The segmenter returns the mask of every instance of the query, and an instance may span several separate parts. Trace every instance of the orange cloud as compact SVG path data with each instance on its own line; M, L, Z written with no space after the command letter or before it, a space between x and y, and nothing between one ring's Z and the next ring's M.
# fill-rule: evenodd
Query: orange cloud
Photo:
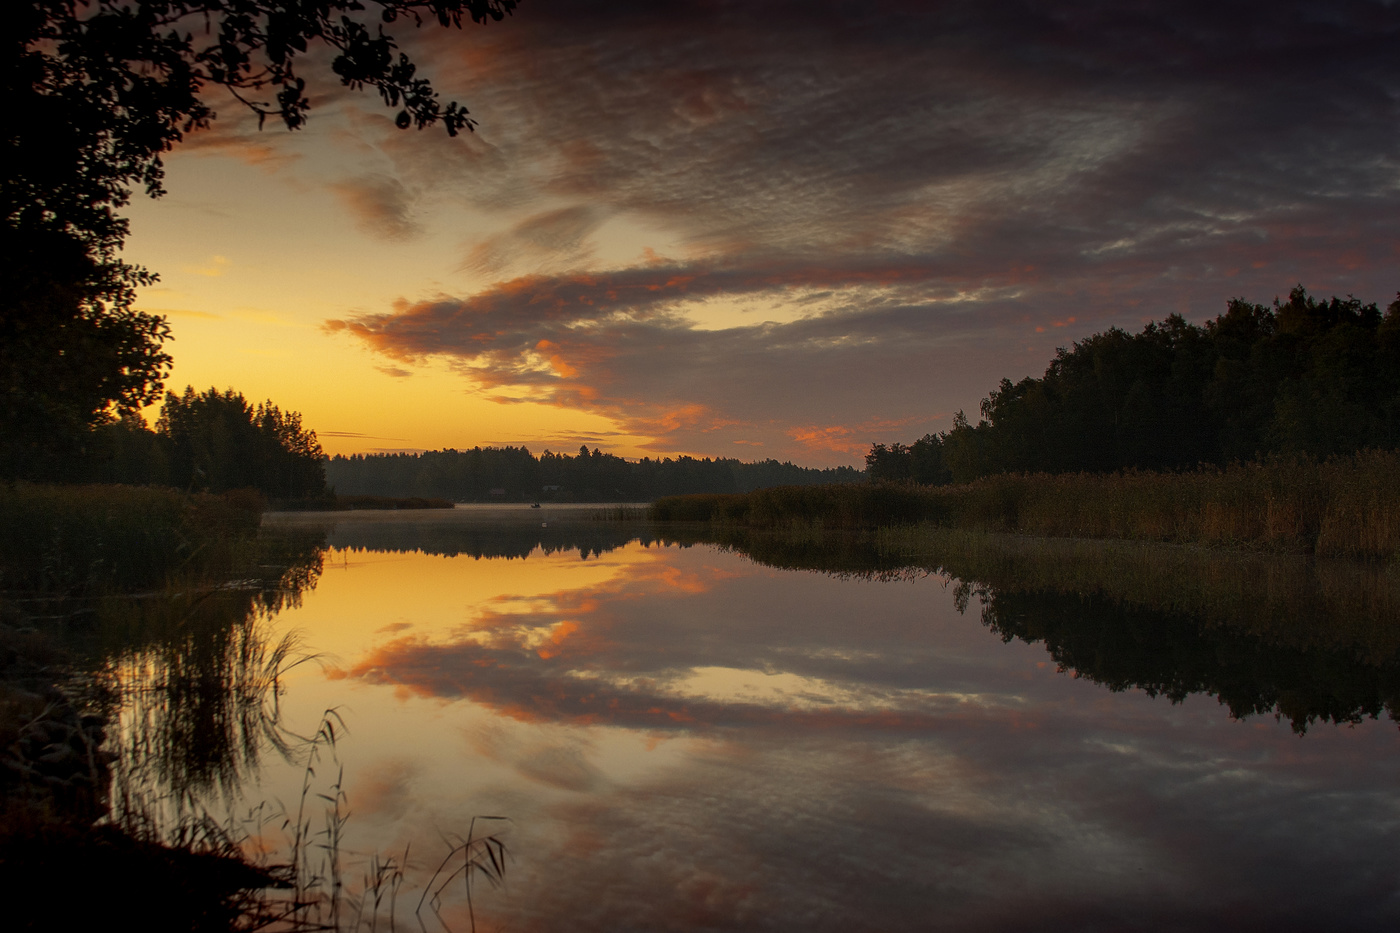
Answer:
M881 419L866 421L857 425L812 425L790 428L786 433L797 443L814 450L831 450L862 456L876 440L871 439L877 434L884 434L905 427L917 419L911 418L889 420Z

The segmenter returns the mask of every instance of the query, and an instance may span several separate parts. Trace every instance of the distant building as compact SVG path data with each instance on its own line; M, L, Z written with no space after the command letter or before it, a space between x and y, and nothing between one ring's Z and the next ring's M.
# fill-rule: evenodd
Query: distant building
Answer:
M545 485L542 487L542 491L547 492L554 492L561 491L563 487L560 485Z
M498 487L490 489L489 494L493 497L504 497L506 494L506 489L502 487Z

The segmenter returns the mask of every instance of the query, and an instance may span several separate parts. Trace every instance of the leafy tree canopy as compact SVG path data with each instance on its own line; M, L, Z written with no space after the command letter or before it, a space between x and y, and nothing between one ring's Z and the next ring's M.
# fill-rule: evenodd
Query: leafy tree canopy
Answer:
M300 414L281 410L270 401L254 406L232 388L221 393L212 388L200 394L188 386L181 396L168 392L155 430L168 449L169 482L180 487L215 492L254 487L271 498L302 498L320 495L325 487L324 455L314 432L302 427Z
M0 90L9 109L1 129L5 167L0 199L0 475L46 475L54 463L80 453L90 428L157 400L170 359L161 346L170 335L163 318L134 310L135 289L155 276L117 258L129 226L119 213L137 184L153 197L163 193L163 155L192 131L209 126L216 115L206 91L221 86L262 119L273 116L293 130L305 124L310 103L298 64L318 45L332 50L330 68L342 85L354 89L374 88L402 128L442 125L450 135L474 126L466 109L455 102L445 104L385 28L398 24L453 26L501 19L515 9L516 0L14 0L6 5L6 31L0 41Z
M1176 470L1276 454L1324 458L1365 448L1400 448L1400 296L1383 315L1378 306L1355 298L1317 300L1300 286L1271 306L1232 299L1223 314L1199 327L1174 314L1134 335L1114 327L1059 350L1041 378L1006 379L982 401L976 425L960 412L949 432L924 437L911 446L875 444L866 459L871 479L927 483L964 482L999 472L1105 472L1126 469Z

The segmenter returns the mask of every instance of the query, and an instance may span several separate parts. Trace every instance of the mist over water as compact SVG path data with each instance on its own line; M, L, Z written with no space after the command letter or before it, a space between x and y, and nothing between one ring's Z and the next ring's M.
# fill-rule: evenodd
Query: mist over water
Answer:
M342 517L328 533L319 582L270 620L269 640L293 631L320 662L293 668L279 680L281 726L305 735L333 708L347 727L336 748L349 814L343 846L347 859L410 848L410 862L430 869L477 815L509 816L507 887L473 889L476 920L486 930L783 930L1384 929L1400 919L1400 798L1394 645L1369 630L1300 639L1297 619L1269 626L1207 617L1200 599L1236 584L1183 580L1176 599L1147 606L1155 583L1051 586L1057 570L1041 555L963 551L912 566L859 542L749 542L707 543L674 531L599 522L446 520L418 526L404 519ZM266 753L243 802L297 800L305 768ZM1249 564L1235 576L1263 594L1259 565ZM466 923L461 897L443 902L448 922ZM960 562L965 577L932 571Z

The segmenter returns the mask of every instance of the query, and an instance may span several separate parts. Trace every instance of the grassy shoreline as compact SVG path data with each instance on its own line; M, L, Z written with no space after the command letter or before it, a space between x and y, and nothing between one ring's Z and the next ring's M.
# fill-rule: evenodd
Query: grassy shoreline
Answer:
M58 486L18 483L0 485L0 869L16 886L6 914L14 930L49 929L76 876L84 890L83 902L64 906L59 915L76 928L97 928L130 891L148 888L161 894L142 905L142 929L174 931L252 929L267 916L267 888L282 883L280 876L252 860L221 827L187 809L206 788L211 795L232 787L255 767L270 700L292 642L271 643L259 621L312 585L320 567L316 539L269 540L259 535L264 499L250 490L214 496L163 488L112 485ZM167 826L153 817L158 810L184 814Z
M128 592L161 584L174 574L215 573L238 564L246 543L258 532L265 501L252 489L219 495L191 494L168 488L109 485L58 486L18 483L0 486L0 591L95 593L113 589Z
M650 518L664 522L696 522L761 530L870 530L923 524L930 527L1053 538L1120 539L1358 559L1393 561L1400 553L1400 452L1366 451L1329 461L1287 460L1178 473L1060 474L1021 474L990 477L965 485L936 487L887 484L771 488L740 495L698 495L662 498L652 506Z

